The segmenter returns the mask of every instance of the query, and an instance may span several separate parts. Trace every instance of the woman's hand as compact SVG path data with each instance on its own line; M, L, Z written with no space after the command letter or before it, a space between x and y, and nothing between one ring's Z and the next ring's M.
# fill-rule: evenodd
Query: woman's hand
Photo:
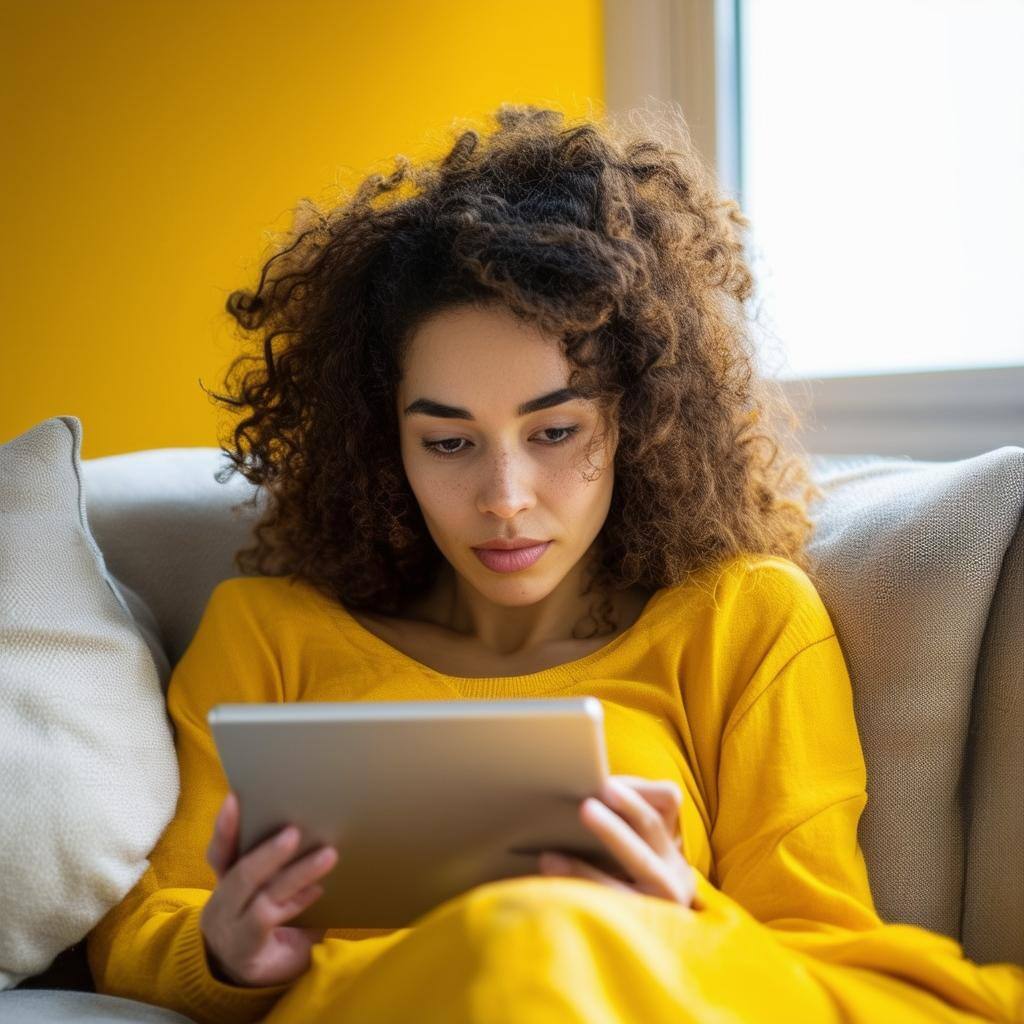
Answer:
M212 974L228 984L255 987L270 986L292 981L307 970L311 962L311 947L323 938L326 930L282 926L323 895L323 888L315 882L333 868L338 856L335 847L320 847L293 862L301 838L295 825L286 827L237 859L239 811L236 795L229 791L219 812L207 851L207 860L219 878L217 886L202 910L200 925Z
M581 802L580 815L583 824L598 836L623 868L627 881L620 880L578 858L544 852L540 856L540 874L552 876L574 876L592 880L617 889L660 897L690 907L696 892L695 873L681 850L682 841L679 835L679 810L683 796L679 786L670 780L651 780L636 776L614 775L609 777L599 799L588 798Z

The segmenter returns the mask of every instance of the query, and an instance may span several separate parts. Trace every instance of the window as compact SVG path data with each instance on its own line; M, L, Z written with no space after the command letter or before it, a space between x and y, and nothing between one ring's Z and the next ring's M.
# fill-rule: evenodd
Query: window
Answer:
M738 21L741 203L752 222L750 256L758 287L758 313L785 358L776 375L788 378L1024 364L1024 254L1024 19L1021 0L865 0L843 4L818 0L740 0Z
M756 291L750 310L761 372L779 379L805 421L804 444L812 454L885 454L927 459L965 458L1004 445L1024 445L1024 311L1020 299L1024 268L1024 68L1024 0L715 0L605 0L605 105L611 115L666 101L681 108L693 140L752 222L746 236Z

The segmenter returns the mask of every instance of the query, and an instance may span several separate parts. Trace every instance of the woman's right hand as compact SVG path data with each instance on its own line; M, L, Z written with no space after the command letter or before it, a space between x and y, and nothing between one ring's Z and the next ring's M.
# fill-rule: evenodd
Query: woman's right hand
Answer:
M289 825L237 859L239 810L237 796L229 791L220 809L207 850L207 861L218 876L218 884L201 912L200 924L212 973L228 983L248 987L271 986L290 982L305 972L311 963L311 947L323 938L324 930L281 926L321 897L324 888L314 883L334 866L338 857L335 847L325 846L311 852L293 863L289 863L299 845L299 828Z

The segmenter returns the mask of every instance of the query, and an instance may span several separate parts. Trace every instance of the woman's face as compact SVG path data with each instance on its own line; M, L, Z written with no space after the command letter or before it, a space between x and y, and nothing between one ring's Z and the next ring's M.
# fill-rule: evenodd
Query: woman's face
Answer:
M587 552L608 516L614 480L614 443L610 437L586 459L587 442L605 426L597 406L588 400L557 395L546 408L519 408L566 387L571 368L557 342L500 307L481 308L467 305L436 314L417 329L407 351L397 397L403 465L433 540L457 572L470 585L494 602L509 605L529 605L550 593ZM527 567L504 572L488 566L473 549L496 538L518 537L550 542L541 557Z

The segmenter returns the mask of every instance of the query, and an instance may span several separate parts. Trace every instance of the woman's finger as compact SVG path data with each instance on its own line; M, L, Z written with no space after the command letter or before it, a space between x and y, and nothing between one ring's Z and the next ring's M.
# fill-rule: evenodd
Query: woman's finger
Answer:
M278 872L252 898L262 895L274 903L283 904L297 895L300 891L314 882L318 881L332 869L338 860L338 852L334 846L321 846L305 855Z
M670 802L674 805L678 805L683 800L683 793L678 783L668 779L652 779L647 777L622 774L616 774L609 777L622 781L645 795L661 801Z
M299 829L293 825L284 828L247 852L226 873L218 888L226 907L230 906L235 916L241 916L255 894L280 870L290 863L297 853L301 838Z
M237 858L238 824L238 803L234 793L229 790L216 817L213 834L207 848L207 860L217 876L218 880L224 875Z
M640 831L650 829L643 834L657 854L660 868L653 884L638 878L638 887L641 891L673 900L687 906L691 906L696 889L696 879L693 868L685 854L681 834L677 838L662 823L657 826L652 820L649 811L643 805L648 801L616 775L605 789L613 810L622 815L628 805L636 817L629 820L636 822ZM662 793L681 803L681 790L669 780L664 780L664 785L656 780L651 784L658 786Z
M613 776L608 779L601 795L602 799L611 809L628 823L641 838L645 840L659 857L666 857L677 851L678 847L668 830L663 815L646 799L625 783Z
M275 901L263 890L258 891L251 902L246 906L239 923L243 928L247 928L256 938L257 942L272 929L286 924L300 912L310 906L323 895L324 889L320 884L313 883L295 892L282 902Z
M562 854L553 854L546 851L539 857L539 870L542 875L560 877L579 877L592 880L619 890L629 892L636 892L631 886L602 871L594 866L580 859Z
M622 817L600 800L589 798L582 802L580 812L583 823L598 835L625 870L626 874L647 890L667 894L672 891L667 864L655 851Z
M680 815L683 793L679 785L671 780L653 780L638 776L616 775L611 777L624 783L637 792L661 813L670 836L676 837L680 822Z

